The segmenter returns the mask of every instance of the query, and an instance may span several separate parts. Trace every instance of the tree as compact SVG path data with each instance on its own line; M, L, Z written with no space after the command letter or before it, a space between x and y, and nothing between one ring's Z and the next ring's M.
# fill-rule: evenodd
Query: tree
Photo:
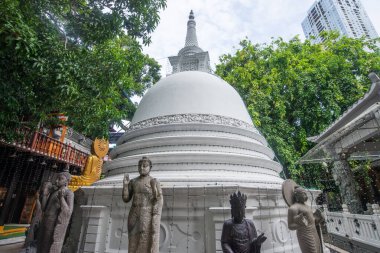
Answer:
M29 1L5 0L0 7L0 139L10 140L16 137L15 131L25 120L34 128L39 121L47 118L50 112L57 111L65 113L69 118L69 125L91 137L107 137L110 124L119 123L124 119L130 119L134 112L136 106L128 99L135 94L140 95L151 85L159 79L159 66L157 62L143 54L139 40L146 45L150 42L149 34L153 31L159 20L158 11L165 7L165 0L119 1L102 1L98 0L84 1L70 1L36 0Z
M366 92L371 84L367 74L380 71L380 54L375 40L355 39L345 37L339 38L338 33L323 33L324 41L320 44L312 44L307 39L304 43L297 37L287 42L280 38L274 40L269 44L254 44L247 40L243 40L240 44L241 48L233 55L229 54L220 57L221 62L216 69L216 73L236 88L241 95L255 124L266 138L278 157L288 176L304 181L313 178L318 178L321 172L316 166L310 167L305 174L305 168L296 163L312 146L307 137L318 135Z

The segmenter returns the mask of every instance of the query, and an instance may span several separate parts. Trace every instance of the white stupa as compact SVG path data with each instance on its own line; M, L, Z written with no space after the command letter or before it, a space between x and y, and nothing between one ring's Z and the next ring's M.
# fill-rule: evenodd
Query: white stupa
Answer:
M164 205L162 213L160 251L182 253L221 252L220 240L223 221L230 218L229 195L238 189L248 195L246 218L252 218L258 231L264 232L268 238L263 245L261 252L300 252L295 234L287 229L287 207L281 195L281 185L283 181L279 176L282 166L274 160L274 152L269 148L265 139L255 127L241 98L234 88L217 76L210 73L209 55L198 46L195 28L194 14L190 12L185 47L179 51L179 55L169 58L173 68L173 74L161 80L150 89L142 99L134 116L129 129L119 140L116 147L111 153L112 161L107 163L104 169L106 177L90 187L83 188L88 198L88 204L82 207L84 215L79 246L79 252L127 252L127 218L129 207L122 201L121 194L123 175L129 172L131 179L137 176L137 162L143 156L147 156L153 163L152 176L160 180L164 195Z

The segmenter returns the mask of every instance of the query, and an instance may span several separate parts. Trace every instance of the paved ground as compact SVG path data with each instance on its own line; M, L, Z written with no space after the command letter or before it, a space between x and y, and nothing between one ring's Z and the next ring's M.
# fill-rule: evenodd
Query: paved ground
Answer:
M325 247L326 245L329 250L330 248L330 253L349 253L349 252L335 246L331 244L327 243L325 243Z
M8 239L0 240L0 253L19 253L24 243L25 237L19 237L15 238L12 238Z

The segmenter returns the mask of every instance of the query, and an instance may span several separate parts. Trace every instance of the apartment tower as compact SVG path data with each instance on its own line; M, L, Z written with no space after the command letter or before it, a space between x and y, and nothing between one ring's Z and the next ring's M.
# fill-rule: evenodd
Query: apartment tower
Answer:
M341 35L345 35L349 37L358 38L364 36L368 38L377 38L378 35L364 8L359 0L317 0L308 11L307 16L302 23L302 28L307 39L312 39L313 42L317 43L322 41L322 38L319 36L321 32L334 30L339 31Z

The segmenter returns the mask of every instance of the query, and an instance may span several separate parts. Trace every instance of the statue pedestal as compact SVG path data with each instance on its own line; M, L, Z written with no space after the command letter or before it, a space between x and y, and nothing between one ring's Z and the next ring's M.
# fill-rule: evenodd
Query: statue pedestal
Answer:
M106 239L108 231L109 216L110 214L109 208L106 206L100 206L82 205L81 208L83 212L82 226L81 241L80 247L80 251L85 253L100 252L104 252L106 245Z
M207 252L221 252L220 240L223 222L232 217L229 205L229 195L238 189L245 192L248 197L247 201L246 218L253 221L258 233L264 233L268 238L262 246L261 252L267 253L278 252L289 252L300 253L296 233L287 229L287 206L282 197L280 188L268 188L246 187L226 185L214 185L202 187L195 187L179 186L167 187L163 184L162 188L164 199L160 228L160 253ZM128 247L128 240L127 223L130 204L125 204L122 199L122 182L111 186L95 186L82 188L88 197L88 205L81 206L84 213L82 225L79 249L86 253L95 252L125 252Z

